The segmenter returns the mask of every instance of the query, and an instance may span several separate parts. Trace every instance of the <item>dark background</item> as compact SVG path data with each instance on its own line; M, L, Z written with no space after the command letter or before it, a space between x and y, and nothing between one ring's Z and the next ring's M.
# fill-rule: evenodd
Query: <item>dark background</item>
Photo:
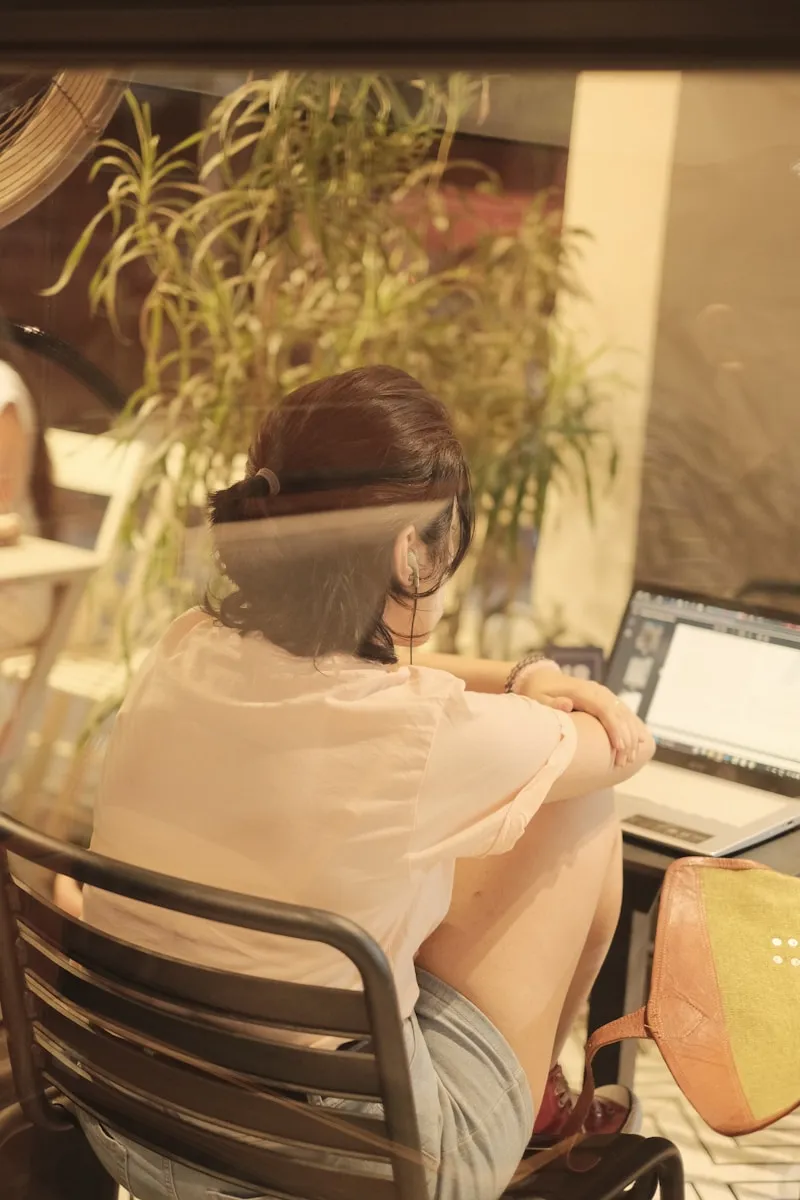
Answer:
M116 4L111 0L84 0L78 5L56 8L52 0L20 0L2 5L2 54L59 65L95 62L253 62L255 58L287 66L299 64L353 65L476 66L662 67L791 65L800 61L800 7L795 0L638 0L403 0L364 0L354 3L295 0L291 3L161 3Z

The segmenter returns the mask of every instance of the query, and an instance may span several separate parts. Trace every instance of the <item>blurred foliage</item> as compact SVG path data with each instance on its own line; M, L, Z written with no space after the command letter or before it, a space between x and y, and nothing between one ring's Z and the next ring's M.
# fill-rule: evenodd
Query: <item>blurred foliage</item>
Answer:
M142 385L131 397L122 421L125 435L149 440L148 466L127 532L143 565L129 585L124 621L131 646L152 638L198 584L186 565L187 525L198 527L205 493L236 475L255 424L269 407L302 382L365 363L391 363L415 374L448 404L469 457L479 506L478 536L470 567L453 599L449 636L454 643L462 601L505 563L512 575L521 530L540 528L551 486L579 486L592 513L596 488L614 474L614 449L606 427L610 381L580 357L560 323L555 297L577 293L581 233L565 228L551 196L534 197L514 235L483 227L470 247L448 246L456 209L467 216L476 196L503 189L481 164L458 162L459 187L450 186L454 137L463 113L490 104L490 81L458 75L401 86L384 76L332 77L284 73L250 82L215 105L202 131L163 151L147 106L128 94L139 145L104 141L91 174L112 173L107 203L85 229L51 292L65 288L101 223L110 221L114 237L91 282L90 303L124 336L120 299L127 272L145 270L148 285L138 330L146 357Z

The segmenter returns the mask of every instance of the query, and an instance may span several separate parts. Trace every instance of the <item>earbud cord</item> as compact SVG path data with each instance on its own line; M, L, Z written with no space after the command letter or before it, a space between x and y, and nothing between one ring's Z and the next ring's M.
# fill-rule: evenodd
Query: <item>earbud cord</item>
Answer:
M419 595L419 583L418 576L415 572L413 580L414 589L412 615L410 631L409 648L409 663L413 666L414 633L414 629L417 612L417 608Z

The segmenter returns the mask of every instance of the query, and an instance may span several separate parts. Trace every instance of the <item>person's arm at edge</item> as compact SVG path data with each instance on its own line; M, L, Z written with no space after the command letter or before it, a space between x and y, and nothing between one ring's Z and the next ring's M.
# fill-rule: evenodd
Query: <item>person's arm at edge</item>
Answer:
M0 413L0 512L5 514L12 511L16 500L24 489L25 479L26 446L27 441L14 401L7 401Z

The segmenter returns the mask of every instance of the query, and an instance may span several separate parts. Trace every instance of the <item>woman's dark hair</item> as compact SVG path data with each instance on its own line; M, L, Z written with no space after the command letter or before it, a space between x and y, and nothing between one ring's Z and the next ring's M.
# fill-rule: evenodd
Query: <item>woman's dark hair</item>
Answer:
M472 537L473 513L468 468L445 406L408 373L388 366L371 366L307 384L286 397L263 421L251 446L245 479L211 496L210 512L219 564L235 589L219 600L208 596L205 608L224 625L243 633L258 633L294 655L314 658L341 652L388 664L397 661L392 636L382 617L388 595L410 605L415 597L394 574L393 555L397 535L413 523L431 561L419 595L431 595L464 559Z

